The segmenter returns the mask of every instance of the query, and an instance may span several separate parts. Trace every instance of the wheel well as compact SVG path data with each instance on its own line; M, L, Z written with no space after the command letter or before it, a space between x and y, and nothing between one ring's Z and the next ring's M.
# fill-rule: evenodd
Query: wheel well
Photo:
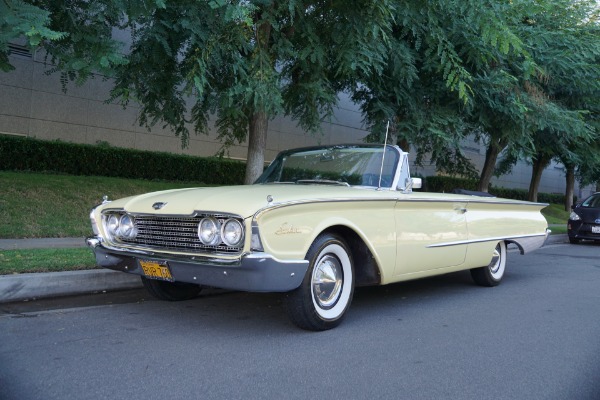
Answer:
M345 226L333 226L325 230L324 233L332 233L342 237L346 242L349 247L354 264L355 276L355 286L368 286L380 284L381 280L380 270L372 253L360 236L353 230Z

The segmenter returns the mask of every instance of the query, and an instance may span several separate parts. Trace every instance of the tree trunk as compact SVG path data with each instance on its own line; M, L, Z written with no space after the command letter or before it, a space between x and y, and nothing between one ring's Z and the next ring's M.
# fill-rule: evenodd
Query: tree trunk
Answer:
M249 124L248 149L244 184L252 184L262 174L264 167L266 145L268 125L268 116L264 104L257 104L250 113ZM257 26L256 33L256 45L268 54L271 30L272 28L269 23L265 22ZM260 63L260 69L270 69L274 66L268 63Z
M265 112L255 112L250 119L249 128L248 149L244 184L252 184L260 175L263 171L265 158L264 156L266 145L268 123L268 119Z
M494 173L496 163L498 156L503 149L507 146L507 140L503 139L495 140L492 138L490 142L486 151L486 156L478 184L477 190L483 192L488 192L491 179Z
M550 158L538 154L534 160L533 164L532 173L532 177L530 183L528 195L528 200L533 202L537 202L539 186L543 172L550 162Z
M570 211L573 204L574 191L575 175L575 167L572 165L566 165L566 180L565 203L565 211Z

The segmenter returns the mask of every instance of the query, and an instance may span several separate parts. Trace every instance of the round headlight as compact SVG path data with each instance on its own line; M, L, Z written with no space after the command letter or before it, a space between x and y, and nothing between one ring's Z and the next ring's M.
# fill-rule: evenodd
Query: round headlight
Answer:
M201 220L198 227L198 236L201 242L205 245L217 245L220 241L220 227L218 221L214 218L210 217L206 217Z
M114 214L110 214L110 215L107 220L106 225L108 232L111 236L116 236L118 232L119 224L119 220L118 216Z
M122 237L128 239L132 239L136 237L137 231L134 220L131 216L125 214L120 217L119 223L118 234Z
M233 219L229 219L223 224L222 231L222 239L225 244L229 246L238 246L243 238L243 228L241 224L238 220Z

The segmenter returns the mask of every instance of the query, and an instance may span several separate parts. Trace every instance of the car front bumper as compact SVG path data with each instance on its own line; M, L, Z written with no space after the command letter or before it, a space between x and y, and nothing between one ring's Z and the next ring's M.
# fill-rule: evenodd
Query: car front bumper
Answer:
M187 257L142 251L115 248L105 245L101 237L90 237L85 241L95 254L97 265L105 268L144 276L144 272L140 265L140 260L158 262L167 264L175 282L184 282L219 288L255 292L285 292L293 290L300 286L308 267L308 260L279 260L266 253L249 253L232 260L226 259L195 257Z
M580 220L578 221L569 220L567 224L569 230L567 231L569 238L573 239L596 240L600 240L600 233L592 232L592 227L596 227L599 225L592 223L586 223Z

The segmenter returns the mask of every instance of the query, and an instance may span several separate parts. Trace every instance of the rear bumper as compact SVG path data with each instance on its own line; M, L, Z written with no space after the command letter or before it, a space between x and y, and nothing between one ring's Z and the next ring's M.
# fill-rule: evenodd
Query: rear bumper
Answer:
M191 283L219 288L255 292L284 292L293 290L300 286L308 267L308 260L279 260L266 253L251 253L243 255L236 259L224 259L197 257L186 257L157 253L141 252L112 248L104 245L100 237L91 237L86 240L87 245L92 249L95 255L97 265L105 268L138 275L145 276L138 260L166 262L175 281Z

